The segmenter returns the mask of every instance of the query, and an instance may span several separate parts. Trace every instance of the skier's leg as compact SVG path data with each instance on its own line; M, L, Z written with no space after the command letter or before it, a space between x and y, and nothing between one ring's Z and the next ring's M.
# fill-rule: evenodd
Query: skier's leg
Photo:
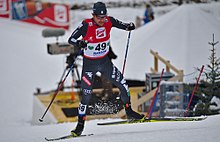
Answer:
M86 114L87 106L91 98L92 88L92 86L94 78L94 73L95 75L94 71L88 70L88 68L86 67L84 68L83 68L81 80L82 97L81 101L79 105L78 112L79 113L78 116L78 123L75 129L70 132L75 136L77 136L81 135L82 131L83 131L86 117Z
M130 92L127 84L125 79L119 70L110 62L109 64L106 64L104 69L103 74L104 75L116 86L119 88L121 95L121 99L124 105L127 116L130 119L142 119L144 116L132 110L131 106L130 97Z

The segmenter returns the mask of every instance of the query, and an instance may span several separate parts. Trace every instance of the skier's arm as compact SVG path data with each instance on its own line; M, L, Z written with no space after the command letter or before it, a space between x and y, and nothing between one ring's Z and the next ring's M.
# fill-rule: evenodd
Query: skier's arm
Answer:
M134 30L135 28L135 27L134 23L130 22L132 23L125 23L121 21L119 21L119 20L114 18L110 16L109 15L110 20L112 23L112 27L115 27L121 29L131 31L129 30Z
M68 41L68 43L74 45L78 47L84 48L86 45L86 43L81 40L76 40L81 36L83 36L83 38L86 34L88 28L88 24L87 23L83 21L72 34L69 38Z

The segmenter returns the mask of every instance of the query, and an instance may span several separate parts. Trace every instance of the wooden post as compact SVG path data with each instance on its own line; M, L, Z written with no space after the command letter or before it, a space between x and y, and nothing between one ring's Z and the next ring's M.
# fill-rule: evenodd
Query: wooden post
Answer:
M174 72L178 74L176 75L181 77L180 81L182 82L183 80L183 70L179 70L175 67L172 65L171 64L169 60L166 60L160 56L159 56L158 52L154 52L153 50L150 50L150 52L154 57L154 70L151 69L151 71L156 72L158 72L158 60L159 60L166 65L166 72L170 72L170 69L174 71Z
M183 70L179 70L179 74L177 74L181 76L180 77L179 81L182 82L183 82L184 71Z
M158 60L157 56L154 56L154 71L158 72ZM154 53L157 54L158 54L158 52Z
M170 68L166 63L166 72L170 73L168 72L170 72ZM168 59L167 63L170 64L170 61Z

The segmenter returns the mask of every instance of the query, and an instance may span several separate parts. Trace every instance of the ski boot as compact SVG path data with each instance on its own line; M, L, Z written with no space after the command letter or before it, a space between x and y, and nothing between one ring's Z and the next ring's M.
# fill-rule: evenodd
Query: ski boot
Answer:
M130 121L140 121L140 122L144 121L146 117L144 116L146 115L140 114L132 110L131 105L132 104L126 104L125 106L126 116L127 114L127 119Z
M78 123L75 129L71 131L71 134L75 137L80 136L82 134L84 127L85 120L85 116L78 116Z

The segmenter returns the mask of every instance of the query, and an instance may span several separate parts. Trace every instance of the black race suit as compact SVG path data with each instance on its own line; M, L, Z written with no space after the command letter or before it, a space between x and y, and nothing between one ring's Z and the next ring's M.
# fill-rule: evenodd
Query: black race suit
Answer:
M130 104L130 94L127 83L126 82L123 76L119 70L115 67L108 57L109 56L105 56L101 58L95 59L91 59L87 58L84 56L83 60L83 64L81 80L81 88L83 93L82 95L82 99L79 108L79 115L81 116L85 116L86 114L86 108L89 102L91 97L93 84L94 80L94 77L97 72L99 72L112 82L112 83L120 89L121 94L121 98L124 104ZM85 37L88 31L88 22L83 21L78 27L72 34L68 41L71 44L78 46L78 44L77 40L80 36ZM108 19L111 19L110 20L112 27L115 27L120 29L127 30L126 29L128 25L127 23L124 23L114 18L109 16Z

